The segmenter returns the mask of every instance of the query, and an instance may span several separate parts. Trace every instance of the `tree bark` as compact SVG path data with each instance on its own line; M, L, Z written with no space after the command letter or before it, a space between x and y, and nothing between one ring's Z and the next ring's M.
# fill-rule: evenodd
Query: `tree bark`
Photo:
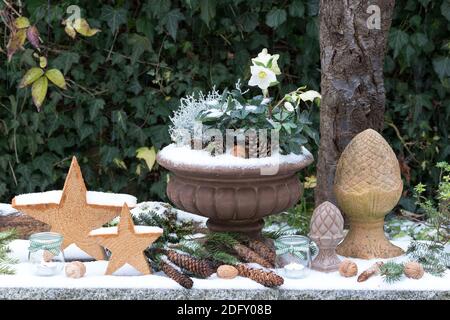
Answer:
M320 128L321 138L318 163L317 186L315 193L316 206L325 201L336 203L333 187L336 165L343 150L355 135L369 127L380 132L384 123L385 93L383 79L383 69L388 33L390 27L395 0L320 0L320 39L321 61L321 86L322 98L320 116ZM377 8L379 8L379 26L375 22ZM370 23L368 27L368 18Z

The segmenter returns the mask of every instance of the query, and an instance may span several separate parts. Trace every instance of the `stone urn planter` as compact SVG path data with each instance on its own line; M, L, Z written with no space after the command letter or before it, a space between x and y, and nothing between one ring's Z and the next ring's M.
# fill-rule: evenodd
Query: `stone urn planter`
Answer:
M313 162L313 157L305 148L302 155L277 156L253 159L246 159L235 157L231 155L209 156L205 151L193 150L187 147L177 147L173 145L169 145L158 153L157 162L171 172L167 188L167 194L170 200L180 209L210 218L207 223L209 229L213 231L242 232L258 235L264 224L263 217L279 213L296 204L300 199L303 189L296 173Z

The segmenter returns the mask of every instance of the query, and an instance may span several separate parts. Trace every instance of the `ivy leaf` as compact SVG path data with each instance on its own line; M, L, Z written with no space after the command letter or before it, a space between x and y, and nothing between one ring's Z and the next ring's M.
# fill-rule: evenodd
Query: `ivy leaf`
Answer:
M156 152L154 147L150 148L146 147L142 147L136 150L136 159L140 159L145 161L149 171L151 171L155 163L156 159Z
M47 77L43 76L42 76L32 84L32 98L34 103L39 111L46 96L48 87L48 82Z
M132 49L131 63L134 64L142 55L145 51L151 51L151 44L149 38L138 34L131 34L128 40L128 44L131 45Z
M398 29L392 28L390 33L389 36L389 45L394 51L394 58L396 58L402 49L408 42L408 34L407 34L403 31Z
M442 15L449 21L450 21L450 1L446 0L444 0L440 7Z
M201 12L200 16L201 18L206 24L209 28L209 22L215 17L216 13L216 0L200 0L200 6Z
M269 27L273 28L276 28L286 21L287 17L287 12L283 9L273 9L267 14L266 19L266 23Z
M258 18L258 14L251 12L246 12L239 17L239 21L242 26L243 30L248 33L249 33L255 30L259 23Z
M181 10L177 8L167 13L165 25L167 30L173 39L176 40L179 22L185 19L184 15L179 11Z
M435 71L439 76L441 80L445 78L446 77L450 77L450 57L447 57L441 56L434 59L433 60L433 67Z
M101 19L104 21L106 21L111 30L112 33L115 34L121 25L127 23L127 10L123 8L116 9L112 7L107 5L108 6L103 6L102 10Z
M65 90L66 88L67 90L66 82L62 73L57 69L51 69L47 71L46 70L45 76L54 84L60 88Z
M289 7L289 14L293 17L303 17L305 12L305 7L302 1L300 0L294 0Z
M61 70L62 69L63 70L63 74L67 74L67 73L71 68L73 64L77 64L78 63L80 58L78 54L74 52L66 51L61 54L53 61L53 65L57 68Z

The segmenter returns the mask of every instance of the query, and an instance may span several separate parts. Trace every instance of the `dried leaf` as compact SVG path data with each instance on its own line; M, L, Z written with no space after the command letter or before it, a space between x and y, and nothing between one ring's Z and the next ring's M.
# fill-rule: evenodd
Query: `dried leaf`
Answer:
M45 75L51 82L57 86L62 89L67 89L66 82L62 73L57 69L51 69L47 71L46 71Z
M41 68L35 67L33 67L26 72L21 81L19 85L19 88L23 88L33 83L41 77L44 73L44 72Z
M32 95L33 101L35 105L38 109L39 111L42 104L45 99L47 93L48 85L48 81L46 76L43 76L33 83L32 88Z
M78 33L84 36L89 37L90 37L101 31L99 29L91 28L88 23L85 19L79 18L81 19L76 19L73 25L73 26Z
M36 26L32 26L27 29L26 35L29 41L32 45L34 48L39 49L40 44L39 41L39 32Z
M26 29L21 29L11 34L7 47L7 51L8 61L9 62L14 54L20 49L22 48L25 42L26 38Z
M71 25L67 24L64 29L67 35L68 35L73 39L75 39L76 35L76 31L75 30Z
M40 56L39 59L39 64L41 68L46 68L48 63L48 61L46 57L42 56Z
M15 19L14 24L17 29L21 29L28 28L30 25L29 19L25 17L22 16Z

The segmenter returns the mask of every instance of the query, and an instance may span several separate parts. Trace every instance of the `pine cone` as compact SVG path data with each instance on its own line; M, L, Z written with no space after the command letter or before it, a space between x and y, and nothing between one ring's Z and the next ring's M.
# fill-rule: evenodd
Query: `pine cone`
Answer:
M256 252L258 254L264 259L268 261L272 266L270 267L274 267L275 262L276 258L276 254L275 250L267 245L263 242L255 239L251 239L248 243L249 248Z
M210 276L215 272L211 265L210 265L208 261L204 260L197 259L188 255L179 253L173 250L167 250L166 254L169 260L178 266L201 277L206 278Z
M177 270L173 267L167 263L163 261L161 261L159 265L159 267L167 276L175 281L185 288L187 289L191 289L193 285L193 283L192 279Z
M267 157L267 140L265 141L259 140L258 135L254 135L256 136L249 136L246 138L246 142L248 150L248 158L260 158Z
M239 270L239 275L245 277L249 278L267 287L275 287L280 286L284 283L284 279L275 273L271 271L266 271L261 269L257 269L249 267L244 264L240 264L235 267Z
M260 264L262 266L267 268L271 268L273 267L271 263L265 259L263 258L257 253L250 249L246 246L241 244L238 244L233 246L234 251L235 250L239 257L241 257L245 262L256 263Z

